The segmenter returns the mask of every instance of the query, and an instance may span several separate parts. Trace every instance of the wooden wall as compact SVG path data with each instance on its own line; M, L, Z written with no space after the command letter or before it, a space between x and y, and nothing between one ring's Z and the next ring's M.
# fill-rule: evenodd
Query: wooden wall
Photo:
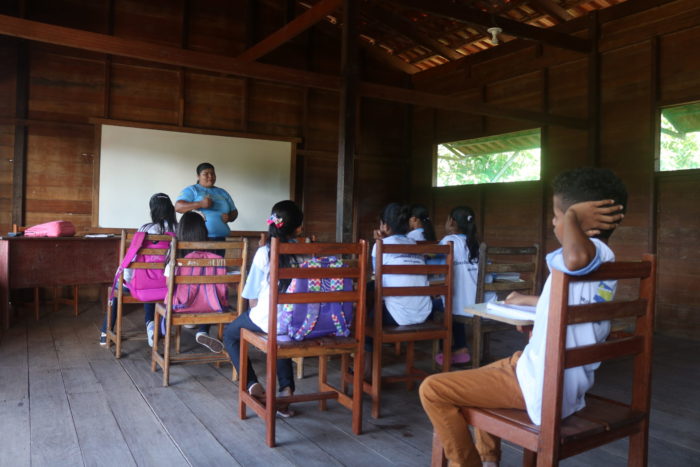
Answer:
M297 197L306 212L306 232L327 240L334 239L339 93L197 71L73 49L0 37L0 178L0 231L7 232L12 222L12 180L15 126L27 125L26 175L24 194L19 200L24 203L24 223L30 225L60 218L73 221L81 231L90 229L96 127L88 120L93 117L277 136L302 137L298 150ZM3 3L0 13L73 28L233 57L288 22L282 1L214 0L156 1L122 0L29 0ZM407 159L408 110L402 105L363 99L360 105L358 156L356 171L358 235L369 236L381 207L391 199L406 199L406 184L395 180L398 166L407 175L407 164L396 162ZM339 75L339 29L315 28L262 58L262 62ZM402 83L403 75L362 56L361 72L364 79L387 84ZM27 82L26 119L17 120L18 88Z
M634 12L635 1L600 12L601 150L599 164L614 170L624 181L629 191L628 212L623 222L611 239L611 245L620 259L635 259L648 250L659 252L657 330L664 334L694 338L700 336L700 288L693 285L700 283L700 249L696 248L700 241L700 170L658 174L654 173L656 119L659 106L700 100L700 52L696 46L700 41L700 3L690 0L636 2L650 9ZM491 118L467 117L416 108L413 121L413 170L411 178L415 200L429 200L440 227L451 206L466 204L477 209L485 241L496 244L544 243L548 251L557 246L551 230L551 195L548 185L554 175L565 169L594 164L589 152L587 132L552 126L543 128L543 181L470 187L431 188L433 147L436 143L534 127L528 123ZM418 89L439 89L470 99L521 109L545 111L567 116L586 117L588 113L588 56L523 43L504 46L500 52L479 54L473 58L416 75L414 82Z

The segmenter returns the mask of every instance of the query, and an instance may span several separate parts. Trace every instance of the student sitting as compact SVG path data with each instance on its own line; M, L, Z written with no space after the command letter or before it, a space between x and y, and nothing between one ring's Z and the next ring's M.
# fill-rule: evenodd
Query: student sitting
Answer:
M508 303L536 305L535 323L531 339L523 351L479 369L433 375L426 379L420 387L421 401L443 446L450 465L474 466L496 466L500 457L500 440L483 431L475 430L476 448L464 419L459 411L459 407L505 408L525 409L534 424L540 424L546 347L545 343L551 284L551 277L546 281L540 298L514 293L507 298ZM553 182L554 234L563 247L547 255L547 266L575 275L584 275L597 269L602 263L615 260L614 254L607 245L607 239L622 218L627 195L624 185L610 170L587 168L569 171L558 176ZM594 372L599 363L566 369L564 380L564 396L562 402L562 417L568 416L585 406L585 394L592 387ZM610 329L609 321L568 325L566 348L599 343L606 339ZM612 300L616 283L612 281L571 284L570 304L578 304Z
M435 231L427 209L424 205L418 204L413 204L410 208L409 226L410 230L406 236L418 242L421 241L428 241L432 242L436 241Z
M250 309L242 314L226 327L224 334L224 344L236 370L240 370L240 339L241 329L248 329L254 332L268 332L268 322L270 287L270 239L275 236L281 242L292 242L301 233L303 218L302 210L292 201L287 200L276 203L267 222L269 227L265 245L259 247L254 257L242 295L250 301ZM280 395L291 396L295 389L291 359L278 359L276 364ZM248 393L257 398L264 398L264 389L258 381L252 365L248 361ZM295 256L283 254L280 258L280 267L288 267L299 262ZM276 413L285 418L293 415L293 411L286 407L280 407ZM287 279L273 285L281 291L286 291L291 281Z
M161 235L169 232L174 233L177 224L176 220L174 207L168 195L163 193L156 193L150 198L149 202L150 214L152 222L143 225L137 230L148 234ZM149 346L153 346L155 303L144 303L145 317L145 323ZM117 310L117 300L113 298L111 306L111 322L110 328L113 329L116 318ZM101 327L100 341L100 345L107 346L106 324L106 316ZM132 279L134 271L128 268L124 270L124 288L128 290L128 284Z
M474 304L475 300L477 284L479 251L479 241L477 235L477 226L474 211L469 207L460 206L453 209L448 216L445 225L446 236L439 243L445 245L449 242L453 243L454 261L453 274L452 315L463 314L466 306ZM452 322L452 364L467 364L471 359L466 340L466 331L465 324L460 322ZM443 354L439 352L436 356L436 361L439 365L443 364Z

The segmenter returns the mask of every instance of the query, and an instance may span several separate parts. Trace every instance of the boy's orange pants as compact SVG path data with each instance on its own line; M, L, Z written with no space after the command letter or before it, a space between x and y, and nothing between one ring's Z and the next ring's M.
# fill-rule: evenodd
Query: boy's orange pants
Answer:
M500 360L478 369L436 374L427 378L420 386L420 399L444 448L445 454L452 467L458 466L481 467L483 461L499 462L500 458L500 439L480 430L475 430L476 446L473 441L467 424L459 409L465 407L525 409L525 404L515 371L521 352L517 352L510 357Z

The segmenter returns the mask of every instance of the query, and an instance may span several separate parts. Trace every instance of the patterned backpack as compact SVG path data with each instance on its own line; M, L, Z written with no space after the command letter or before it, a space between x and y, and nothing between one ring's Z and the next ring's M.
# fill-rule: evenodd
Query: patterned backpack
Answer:
M331 335L346 337L350 335L350 327L353 316L353 304L349 302L330 302L332 303L292 304L280 305L278 313L278 335L286 335L297 341ZM352 279L333 278L327 279L311 278L313 279L296 278L291 281L286 293L352 291ZM335 268L346 267L341 258L331 257L321 257L307 260L300 264L300 268Z

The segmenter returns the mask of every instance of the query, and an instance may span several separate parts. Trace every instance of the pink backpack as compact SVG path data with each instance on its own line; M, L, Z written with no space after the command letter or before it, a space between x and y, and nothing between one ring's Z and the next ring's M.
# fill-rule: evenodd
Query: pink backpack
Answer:
M75 226L69 221L58 220L33 226L26 229L23 236L30 237L70 237L75 235L76 231Z
M227 289L226 284L178 284L173 297L173 312L184 313L200 313L223 312L228 308ZM175 276L201 276L226 275L226 267L219 267L181 266L176 269ZM213 253L204 251L196 251L184 256L189 259L213 259L222 257Z
M126 285L128 288L131 296L142 302L150 302L163 301L167 294L167 285L163 270L159 269L135 269L132 278ZM170 243L165 241L155 242L145 242L146 232L136 232L128 249L115 275L112 290L110 296L110 301L115 296L120 273L125 269L133 262L162 263L167 260L167 255L138 255L137 253L140 248L144 247L155 249L169 249ZM174 237L174 233L168 232L165 234Z

